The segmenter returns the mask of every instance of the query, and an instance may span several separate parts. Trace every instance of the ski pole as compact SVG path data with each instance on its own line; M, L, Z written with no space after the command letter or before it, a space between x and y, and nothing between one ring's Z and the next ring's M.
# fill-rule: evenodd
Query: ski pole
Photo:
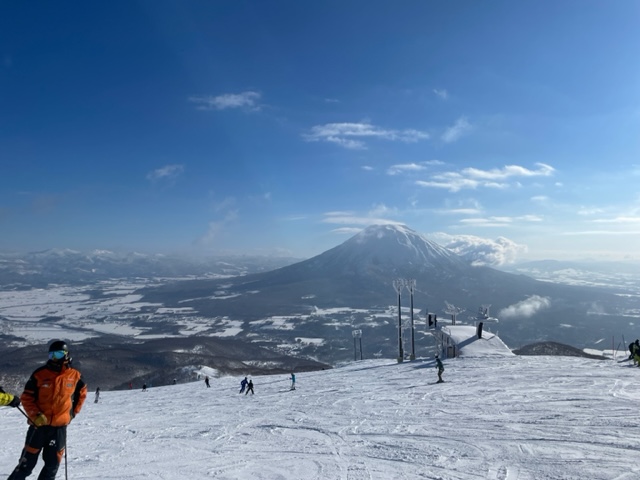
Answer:
M30 428L33 427L33 429L31 433L26 440L25 445L21 453L19 462L13 471L13 473L18 472L22 464L26 462L26 450L29 445L33 439L38 427L34 424L30 418L22 408L18 406L17 409L29 420Z
M19 409L17 410L20 411L31 423L31 419L25 411L19 406L15 408Z
M67 439L65 434L65 455L64 453L65 461L65 480L68 480L68 471L67 464L68 466L67 457L67 452L68 444Z

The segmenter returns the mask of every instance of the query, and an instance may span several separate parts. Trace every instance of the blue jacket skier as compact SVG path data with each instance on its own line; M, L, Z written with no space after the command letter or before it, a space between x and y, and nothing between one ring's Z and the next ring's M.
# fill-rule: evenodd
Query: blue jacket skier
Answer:
M244 392L248 382L247 377L245 377L241 382L241 388L239 392L240 394Z

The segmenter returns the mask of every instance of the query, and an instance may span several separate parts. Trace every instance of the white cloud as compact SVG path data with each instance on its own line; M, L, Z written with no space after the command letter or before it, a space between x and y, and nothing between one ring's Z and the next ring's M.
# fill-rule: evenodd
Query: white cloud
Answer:
M476 189L481 184L476 180L464 178L461 175L452 173L444 173L446 174L435 175L431 178L435 179L428 181L419 180L415 183L420 186L446 189L452 192L457 192L463 189Z
M604 213L604 209L597 207L581 207L577 212L578 215L585 216L600 214Z
M406 172L413 172L422 171L427 168L425 165L413 163L408 164L399 164L393 165L387 169L387 175L395 175Z
M394 225L403 223L401 222L390 220L381 216L390 213L395 213L395 211L383 205L376 205L371 211L364 215L358 215L354 212L342 212L338 211L325 213L322 222L331 224L367 226L375 224L390 224Z
M443 100L447 100L449 95L446 89L433 89L433 93L439 97Z
M518 255L527 251L527 247L501 236L494 240L470 235L451 235L440 233L435 235L442 245L468 260L472 265L479 266L498 266L512 263L517 259Z
M238 218L238 210L231 210L227 212L221 220L209 222L206 232L198 239L196 243L202 246L213 246L215 243L226 231L228 224L232 222Z
M549 197L542 195L537 195L539 196L534 196L529 199L532 201L532 202L544 204L549 202Z
M160 168L148 173L146 177L149 181L171 180L177 178L184 170L184 166L177 164L171 164Z
M536 163L538 170L531 170L521 166L515 165L507 165L500 169L483 170L471 167L466 168L462 170L462 175L482 180L504 180L513 177L551 176L555 171L554 167L541 163Z
M337 228L332 230L332 234L333 233L344 235L353 235L357 234L362 231L362 228L350 227L340 227L342 228Z
M511 318L518 318L516 319L528 318L542 310L550 307L551 303L550 299L547 297L542 297L537 295L533 295L525 300L509 306L503 309L499 312L498 317L506 319Z
M443 214L466 215L478 215L483 212L483 208L480 202L473 198L468 198L464 199L445 199L445 208L435 211L438 213Z
M215 212L225 211L229 210L237 204L237 201L235 197L228 196L221 201L215 202L213 204L213 208Z
M626 231L600 230L590 230L588 231L569 231L560 233L560 235L567 236L573 236L596 235L640 235L640 230Z
M504 227L509 225L512 220L508 217L488 217L486 218L469 218L460 220L460 224L469 225L480 227Z
M471 167L465 168L459 172L444 172L433 175L431 181L420 180L415 183L420 186L446 189L452 192L457 192L463 189L475 189L479 187L501 189L509 188L510 184L505 182L515 177L524 177L526 178L540 176L545 177L553 175L555 171L554 167L541 163L536 163L538 168L533 170L517 165L508 165L500 169L496 169L484 170ZM519 183L514 186L521 186Z
M481 213L483 209L469 208L451 208L453 209L444 210L440 210L440 213L452 214L461 215L477 215Z
M345 148L355 150L362 150L366 149L365 143L359 140L348 139L340 137L332 136L325 137L325 141L332 143L335 143Z
M516 222L539 222L543 220L542 217L535 215L523 215L514 217L504 216L493 216L482 218L471 218L461 219L460 223L467 225L470 225L482 227L502 227L510 225Z
M446 129L440 138L446 143L451 143L456 141L465 134L471 130L472 126L465 117L461 117L456 121L454 125Z
M258 110L261 108L257 102L262 98L260 93L253 91L246 91L238 94L224 94L217 96L195 96L189 97L189 101L195 104L197 109L204 110L221 110L233 108L242 108L252 110Z
M364 123L333 123L322 125L317 125L311 128L310 132L302 136L308 142L319 141L323 141L335 143L345 148L352 149L362 149L366 148L364 141L366 139L381 139L391 141L398 141L410 143L430 138L428 133L412 129L400 130L384 129L371 124L363 122Z
M640 223L640 216L618 216L618 217L606 219L596 219L592 221L595 223L599 223L622 224L633 224Z
M299 221L306 220L308 219L308 215L302 214L298 214L300 215L290 215L283 218L284 221Z

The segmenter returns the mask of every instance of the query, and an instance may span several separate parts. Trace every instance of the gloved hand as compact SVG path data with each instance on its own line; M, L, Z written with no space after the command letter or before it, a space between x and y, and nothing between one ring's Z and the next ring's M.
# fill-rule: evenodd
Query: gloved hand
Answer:
M34 425L37 427L44 426L48 424L48 420L46 416L42 413L38 413L38 414L33 421Z
M16 408L16 407L20 406L21 402L19 397L17 396L13 396L13 399L9 402L8 406Z

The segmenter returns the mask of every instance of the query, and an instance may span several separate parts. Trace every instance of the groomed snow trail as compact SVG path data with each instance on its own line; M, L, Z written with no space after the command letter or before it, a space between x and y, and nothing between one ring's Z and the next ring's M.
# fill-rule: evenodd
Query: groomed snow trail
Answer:
M604 480L637 478L640 472L640 369L616 362L564 357L491 357L445 360L445 384L435 384L436 372L430 359L400 364L387 360L365 360L331 370L297 374L297 390L290 392L288 375L254 377L256 395L238 395L240 377L213 379L209 390L200 382L132 391L102 392L100 403L94 404L91 392L83 410L69 428L69 479L254 479L274 480L329 479L352 480L372 479L507 480ZM4 446L0 452L0 473L8 474L18 460L26 431L25 419L14 409L4 408L0 412ZM65 476L62 467L57 478Z

